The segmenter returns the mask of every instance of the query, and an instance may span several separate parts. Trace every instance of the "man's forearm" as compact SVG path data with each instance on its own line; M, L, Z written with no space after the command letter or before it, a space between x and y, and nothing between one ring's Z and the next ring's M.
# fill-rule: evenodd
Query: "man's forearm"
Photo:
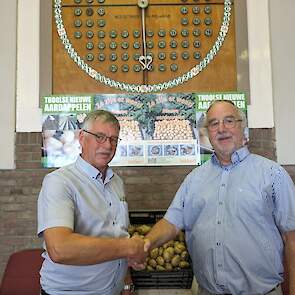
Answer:
M163 244L166 242L175 238L179 230L177 227L170 223L165 219L163 218L157 223L153 227L149 233L144 238L150 241L149 251L150 250Z
M65 228L55 228L53 229L46 230L44 234L47 250L51 259L56 263L76 265L87 265L101 263L103 262L121 258L127 258L138 259L144 254L143 247L144 241L140 238L113 238L93 237L76 234Z

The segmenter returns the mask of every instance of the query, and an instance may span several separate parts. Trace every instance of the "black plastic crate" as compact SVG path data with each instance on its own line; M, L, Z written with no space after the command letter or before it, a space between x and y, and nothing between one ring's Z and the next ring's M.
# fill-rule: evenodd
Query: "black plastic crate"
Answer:
M166 211L164 210L152 210L154 211L148 210L150 211L145 210L142 210L138 211L129 211L129 213L130 223L134 225L141 224L154 224L158 221L165 215Z
M193 276L193 272L191 268L186 269L182 269L177 271L136 271L132 270L131 273L132 279L136 289L190 289L192 285Z
M140 271L131 270L132 279L136 289L190 289L192 285L193 276L193 272L191 267L188 268L170 271L148 271L144 270ZM133 225L139 225L144 224L153 225L162 218L165 214L166 210L158 210L148 211L143 210L139 211L129 211L130 223Z

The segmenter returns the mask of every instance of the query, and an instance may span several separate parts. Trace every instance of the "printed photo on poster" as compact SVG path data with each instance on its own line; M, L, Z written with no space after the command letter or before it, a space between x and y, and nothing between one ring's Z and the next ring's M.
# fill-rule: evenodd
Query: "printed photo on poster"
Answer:
M196 137L195 104L193 95L185 93L161 94L100 94L95 96L95 108L108 110L114 113L120 122L121 129L120 134L121 141L116 154L110 165L119 166L162 165L198 165L200 162L198 141ZM191 148L191 152L185 153L185 147Z
M42 135L43 139L42 152L42 167L60 167L74 162L80 153L81 150L78 138L79 132L84 119L89 111L93 109L94 100L92 96L74 96L67 95L63 96L46 96L42 98L42 109L43 113L42 118Z

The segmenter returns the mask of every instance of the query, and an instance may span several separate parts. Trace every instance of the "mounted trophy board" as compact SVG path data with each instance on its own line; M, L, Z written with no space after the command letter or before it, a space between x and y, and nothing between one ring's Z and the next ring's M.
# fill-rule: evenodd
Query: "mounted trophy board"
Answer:
M53 0L53 94L72 93L119 93L124 91L111 87L96 80L74 61L82 60L84 65L92 69L92 76L96 73L112 80L129 84L146 85L156 84L175 79L173 86L164 92L198 92L221 91L234 91L237 87L234 11L233 3L230 4L229 20L224 40L214 57L197 75L180 84L175 82L177 78L187 73L194 67L202 62L212 48L220 34L224 19L225 1L221 0L72 0ZM61 39L66 35L76 55L71 57ZM60 21L58 26L56 20Z

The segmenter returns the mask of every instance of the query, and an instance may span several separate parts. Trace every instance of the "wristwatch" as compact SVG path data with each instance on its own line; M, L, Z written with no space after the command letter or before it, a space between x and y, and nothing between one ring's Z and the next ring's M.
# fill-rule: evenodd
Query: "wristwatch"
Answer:
M123 290L126 291L135 292L135 285L132 283L128 284L125 284Z

